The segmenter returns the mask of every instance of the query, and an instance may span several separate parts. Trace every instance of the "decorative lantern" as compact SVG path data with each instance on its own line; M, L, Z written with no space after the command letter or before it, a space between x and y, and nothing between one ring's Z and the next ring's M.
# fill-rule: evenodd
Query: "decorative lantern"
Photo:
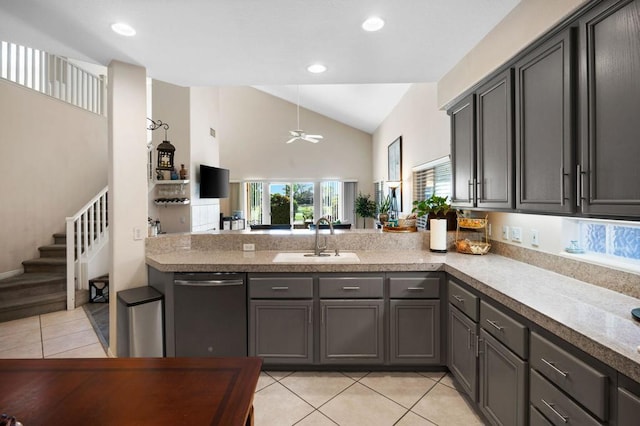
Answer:
M150 130L155 130L161 127L165 129L165 137L162 143L158 145L157 149L158 153L157 160L157 170L170 170L170 171L174 169L174 158L175 148L167 139L167 130L169 129L169 125L166 123L164 123L160 120L155 121L151 119L147 118L152 124L147 128Z

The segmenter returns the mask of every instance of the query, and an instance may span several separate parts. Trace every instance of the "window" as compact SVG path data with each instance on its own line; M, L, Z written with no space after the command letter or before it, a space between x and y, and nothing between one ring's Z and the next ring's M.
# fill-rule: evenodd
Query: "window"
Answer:
M305 228L307 224L321 217L327 217L334 221L339 220L346 223L354 223L353 205L355 198L356 182L329 181L313 182L254 182L244 182L246 194L245 202L248 225L267 224L292 224L297 228Z
M424 200L435 194L442 197L451 197L452 176L451 163L449 156L415 167L412 172L413 194L413 200ZM426 225L426 217L423 217L418 220L418 226L424 228Z
M568 233L565 235L570 242L567 252L571 252L569 248L573 249L584 250L584 254L577 254L586 260L598 263L631 270L635 272L640 271L640 224L632 222L583 219L566 219Z

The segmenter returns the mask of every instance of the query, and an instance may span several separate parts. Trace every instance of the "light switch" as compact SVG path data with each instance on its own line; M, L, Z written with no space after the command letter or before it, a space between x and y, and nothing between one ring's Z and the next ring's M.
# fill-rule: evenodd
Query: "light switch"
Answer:
M508 240L509 238L509 228L507 225L503 225L502 228L502 237L504 240Z
M511 240L515 242L522 242L522 228L520 227L511 227Z

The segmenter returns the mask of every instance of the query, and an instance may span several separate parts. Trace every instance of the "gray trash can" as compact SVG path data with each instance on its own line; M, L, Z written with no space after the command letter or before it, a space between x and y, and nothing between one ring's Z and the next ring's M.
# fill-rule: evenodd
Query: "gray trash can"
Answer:
M164 353L163 312L163 295L152 287L145 286L117 292L117 357L163 357Z

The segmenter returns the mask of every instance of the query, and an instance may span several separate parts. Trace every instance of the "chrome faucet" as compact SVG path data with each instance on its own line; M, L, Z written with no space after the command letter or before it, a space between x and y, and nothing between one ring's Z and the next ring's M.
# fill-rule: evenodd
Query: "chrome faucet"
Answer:
M317 220L315 228L315 239L314 256L321 256L323 251L327 248L326 238L323 246L319 246L319 231L321 222L326 222L329 226L331 235L334 235L334 229L332 224L330 220L325 217L321 217L321 218ZM335 256L339 256L339 251L336 246L335 252Z

